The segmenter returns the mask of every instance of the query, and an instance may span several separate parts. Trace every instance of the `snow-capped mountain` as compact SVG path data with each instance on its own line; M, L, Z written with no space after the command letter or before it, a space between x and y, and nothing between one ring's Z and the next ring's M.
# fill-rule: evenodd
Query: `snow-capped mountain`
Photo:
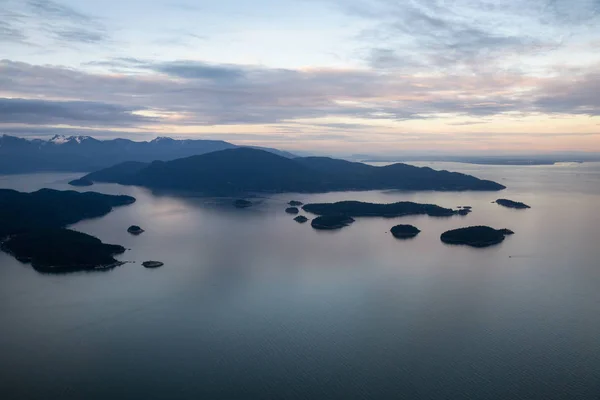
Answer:
M152 143L156 143L175 142L176 140L172 138L168 137L158 137L149 142Z
M55 135L55 136L51 138L48 142L55 144L63 144L69 141L69 140L70 139L63 135Z
M239 147L225 141L209 140L178 140L167 137L160 137L148 142L137 142L126 139L98 140L89 136L76 136L56 135L48 140L35 139L31 140L7 135L2 135L0 139L0 173L18 173L44 171L69 171L86 172L108 167L126 161L137 161L148 162L158 160L165 161L222 150ZM293 157L293 155L273 149L263 149L288 157Z
M71 136L59 135L55 135L47 142L58 145L70 143L75 144L81 144L85 142L94 141L98 141L90 136Z

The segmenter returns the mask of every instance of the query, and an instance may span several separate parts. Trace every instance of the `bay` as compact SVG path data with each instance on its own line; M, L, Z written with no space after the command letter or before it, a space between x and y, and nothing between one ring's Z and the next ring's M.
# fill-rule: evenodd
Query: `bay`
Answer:
M137 203L116 209L106 217L76 223L73 228L130 249L119 259L132 262L108 272L44 275L0 252L0 394L9 399L201 398L212 399L312 398L375 399L596 399L600 394L600 212L600 163L541 166L483 166L448 163L415 163L419 165L468 173L507 185L503 192L357 192L314 194L281 194L255 198L253 208L233 209L230 199L208 199L180 193L154 193L143 188L104 184L78 189L135 196ZM359 200L385 203L405 200L437 204L444 207L473 206L473 213L465 217L358 218L354 224L337 232L317 232L307 224L298 224L284 211L289 200L308 202ZM512 229L517 233L498 246L480 249L444 245L438 238L444 230L480 224ZM0 187L28 191L46 187L64 190L77 174L0 175ZM388 230L397 223L411 223L423 231L416 239L396 241ZM532 205L530 210L510 210L491 203L501 196ZM152 271L141 266L144 260L161 260L166 266ZM135 237L125 231L133 223L146 231Z

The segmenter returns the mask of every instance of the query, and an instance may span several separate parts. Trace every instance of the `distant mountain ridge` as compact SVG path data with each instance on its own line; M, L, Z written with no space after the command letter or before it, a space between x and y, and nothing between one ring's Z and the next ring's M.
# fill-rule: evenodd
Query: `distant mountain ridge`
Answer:
M234 195L253 192L305 192L310 193L336 191L397 189L402 190L436 190L441 191L486 190L495 191L504 189L504 185L463 174L416 167L404 164L397 164L381 167L323 157L287 158L262 150L250 148L233 148L166 162L158 161L150 163L129 162L120 164L86 175L84 178L94 182L106 182L142 186L154 189L181 190L202 192L213 195Z
M241 147L228 142L217 140L178 140L166 137L159 137L151 141L143 142L138 142L126 139L99 140L89 136L72 136L56 135L48 140L35 139L31 140L3 134L0 138L0 174L23 173L51 171L88 172L108 167L124 161L150 162L156 160L167 161L222 150ZM284 157L295 157L291 153L269 148L260 148Z

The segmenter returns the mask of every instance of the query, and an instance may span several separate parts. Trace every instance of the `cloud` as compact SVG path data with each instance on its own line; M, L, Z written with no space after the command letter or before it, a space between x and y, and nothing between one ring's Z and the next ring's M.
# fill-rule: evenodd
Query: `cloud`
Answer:
M85 101L58 101L27 99L0 98L0 124L60 125L60 124L92 127L129 126L151 122L153 119L134 114L139 109L118 105Z
M303 123L302 125L306 126L321 127L330 128L338 130L354 131L357 130L372 130L374 126L369 124L353 123Z
M572 26L575 25L593 23L600 14L600 2L597 0L582 0L578 1L566 0L538 0L533 2L534 4L539 3L540 17L544 23L552 23Z
M68 28L66 29L57 29L53 31L54 36L61 41L72 43L83 43L90 44L102 42L107 40L108 36L106 33L79 28Z
M20 13L15 11L9 4L8 0L0 0L0 42L22 44L27 44L27 36L22 25L23 19L24 16Z
M172 47L176 46L186 48L190 48L195 50L198 43L198 41L206 41L209 36L200 35L196 34L189 30L180 28L165 28L161 30L161 35L152 41L157 45L162 46Z
M129 57L117 57L107 60L89 62L85 64L89 66L106 67L119 71L124 71L153 72L163 74L174 78L178 78L194 80L207 80L222 84L236 80L241 80L247 78L247 75L253 72L260 71L260 68L254 68L246 66L235 65L213 64L199 61L187 60L182 60L167 62L162 62Z
M359 37L365 48L361 55L370 66L383 69L398 68L406 70L427 68L431 70L501 68L500 63L510 57L550 50L562 45L566 37L598 22L600 3L596 0L573 1L569 0L532 0L528 1L514 0L458 0L454 1L436 0L331 0L347 13L369 22L371 26L363 31Z
M56 19L74 20L84 22L90 22L92 19L88 16L77 11L72 8L52 0L25 0L27 5L35 14L45 18Z
M490 122L488 121L466 121L464 122L456 122L450 123L447 125L456 126L467 126L485 124Z
M116 56L80 64L79 68L0 60L0 96L2 104L0 127L21 123L38 128L59 124L75 128L90 127L128 132L138 129L192 132L195 127L206 132L221 132L236 124L236 132L254 130L294 138L322 135L341 135L339 141L352 141L344 135L353 131L357 138L383 141L382 130L405 141L439 140L440 130L473 131L468 125L489 124L481 129L499 130L495 123L554 131L557 126L539 127L534 119L553 117L563 126L573 126L575 131L589 131L582 116L600 116L599 83L598 33L600 0L313 0L338 4L345 14L328 16L333 37L340 28L345 36L334 42L340 57L335 65L351 62L342 68L278 68L261 65L241 65L185 59L166 60L169 54L179 58L194 53L182 47L204 39L193 32L208 32L213 41L205 43L206 56L218 61L220 48L236 48L230 43L255 26L245 19L240 24L218 23L216 28L191 23L190 9L179 8L174 19L158 31L145 20L123 27L123 48L99 46L112 43L112 24L119 24L122 18L102 19L85 13L85 4L71 0L0 0L0 48L6 47L14 59L72 63L81 55L87 62L93 54L111 54ZM251 51L227 55L227 60L263 58ZM410 132L432 128L432 137L398 132L406 127ZM312 52L303 62L314 65L320 61ZM481 141L490 136L463 137L459 140ZM160 10L170 19L171 5L164 4ZM304 33L287 32L282 41ZM156 52L156 47L169 45L169 52ZM64 48L82 50L76 57ZM207 14L193 6L199 18ZM250 35L243 43L259 40Z
M600 83L600 73L595 72L591 72L580 76L574 76L564 81L555 81L551 82L546 86L543 94L536 99L534 103L536 108L541 112L571 114L580 114L592 116L600 116Z
M551 78L534 78L513 74L420 76L397 73L383 73L372 70L332 69L289 70L252 66L236 66L177 61L170 63L156 63L135 59L119 59L114 62L131 64L148 72L144 74L109 74L89 72L56 66L38 66L4 60L0 62L0 93L7 97L36 98L42 93L49 98L75 100L119 106L112 110L120 123L147 123L153 120L130 114L136 110L144 110L147 115L155 115L164 124L179 125L272 124L312 118L351 118L376 121L398 121L441 118L461 116L479 119L497 115L572 114L599 115L600 104L595 94L598 87L598 74L581 73L573 85L573 76L558 76ZM358 127L339 125L350 129Z
M0 42L10 42L22 44L26 44L26 36L22 29L19 28L9 21L0 19ZM1 14L0 17L5 18Z
M194 61L174 61L176 62L154 63L150 63L145 66L146 68L172 76L187 79L206 79L225 83L234 80L245 78L246 74L246 69L237 66L223 65L212 65L205 63Z
M60 2L52 0L0 0L0 41L24 45L48 46L55 44L65 45L69 46L83 44L95 44L109 40L110 36L107 29L100 20L77 10Z

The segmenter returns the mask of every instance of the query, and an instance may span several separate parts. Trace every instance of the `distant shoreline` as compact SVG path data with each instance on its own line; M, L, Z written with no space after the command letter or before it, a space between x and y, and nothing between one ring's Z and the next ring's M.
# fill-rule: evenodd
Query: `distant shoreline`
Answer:
M425 159L419 160L418 159L410 160L400 158L398 159L368 159L362 160L359 162L368 163L379 163L377 162L386 163L396 163L400 162L404 163L427 162L444 162L477 165L504 166L548 166L566 164L582 164L592 162L599 162L600 160L589 160L585 161L579 160L574 160L570 161L564 160L508 160L504 161L498 160L499 161L489 160L455 160L449 159L429 160Z

